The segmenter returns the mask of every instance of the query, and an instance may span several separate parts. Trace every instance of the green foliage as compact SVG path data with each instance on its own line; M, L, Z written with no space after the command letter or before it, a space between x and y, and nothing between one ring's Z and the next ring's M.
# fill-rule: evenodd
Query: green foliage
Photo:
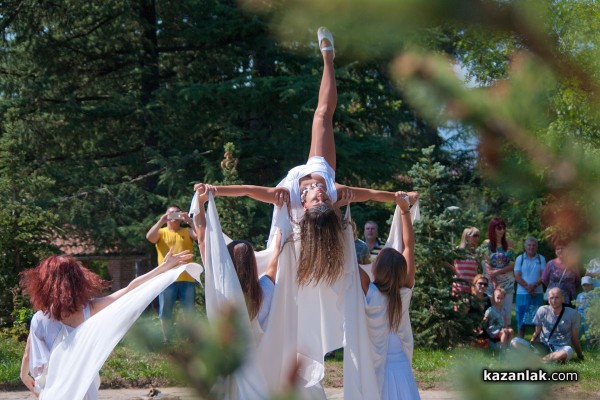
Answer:
M282 6L275 2L267 15L254 15L239 7L236 1L195 0L142 2L65 0L61 2L41 1L32 6L0 5L0 41L3 51L0 60L0 195L8 201L0 207L0 254L8 254L0 262L0 297L16 284L17 273L34 263L53 246L51 238L67 238L90 244L91 253L129 253L152 252L144 234L169 202L188 203L193 181L213 183L221 180L221 150L226 143L234 143L239 164L224 181L274 186L291 167L305 162L308 154L311 126L323 62L314 44L316 27L305 26L295 32L297 39L291 42L272 37L268 19ZM390 83L383 58L360 64L340 57L337 67L339 102L335 118L338 146L339 182L387 188L397 182L396 172L406 170L413 156L404 146L439 142L437 131L411 112ZM231 234L263 244L272 208L243 200L227 200L223 216ZM386 158L386 163L371 163L372 157ZM311 39L297 40L310 32Z
M22 384L20 380L20 370L21 358L25 347L25 343L17 340L9 334L6 334L3 329L0 329L0 390L11 389L21 387Z
M443 165L435 161L434 147L422 150L422 157L408 173L413 179L415 190L420 192L421 220L415 224L416 253L415 255L417 266L415 287L411 304L411 321L416 345L444 349L457 345L470 339L476 323L463 309L461 302L453 297L451 291L453 279L452 263L456 255L452 238L458 228L462 234L462 226L457 227L452 215L457 212L450 205L456 204L457 198L450 191L449 173Z
M587 331L585 335L587 344L596 348L596 349L600 349L600 289L597 288L593 290L594 295L589 302L588 307L585 312L585 322L588 327Z

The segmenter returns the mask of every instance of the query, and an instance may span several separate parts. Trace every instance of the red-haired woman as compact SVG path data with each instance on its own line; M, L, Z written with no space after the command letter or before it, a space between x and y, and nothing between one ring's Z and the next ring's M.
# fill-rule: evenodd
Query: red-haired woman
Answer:
M37 395L43 388L49 360L53 349L74 329L124 295L150 279L176 266L184 263L192 258L192 254L186 251L176 254L168 253L163 262L153 270L133 280L127 287L101 298L102 293L108 288L109 284L72 257L65 255L53 255L43 260L37 267L23 271L20 275L20 284L24 294L28 296L34 309L38 310L32 319L29 335L21 367L21 379L28 389ZM100 382L98 376L88 389L85 399L96 399Z
M380 399L419 399L420 397L411 366L413 336L408 309L415 281L414 234L409 208L408 193L397 192L396 202L400 209L402 225L402 253L393 248L383 248L375 259L372 267L374 279L370 284L367 274L359 268L362 288L366 297L369 334L378 356L383 358L384 362L376 366L376 375L380 389Z
M505 291L505 296L502 306L506 315L511 315L512 303L513 303L515 279L513 271L514 269L514 254L512 242L508 241L506 237L506 224L502 218L498 217L493 217L488 224L488 232L487 255L485 261L485 267L484 271L492 283L487 292L491 298L495 288L502 287Z

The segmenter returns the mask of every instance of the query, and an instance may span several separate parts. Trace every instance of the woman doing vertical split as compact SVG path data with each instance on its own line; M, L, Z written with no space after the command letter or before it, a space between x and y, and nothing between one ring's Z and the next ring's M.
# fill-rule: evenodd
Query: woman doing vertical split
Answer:
M282 200L289 201L292 221L298 224L299 238L301 244L298 265L298 281L299 285L316 284L323 281L330 285L343 274L343 260L342 247L344 222L338 208L351 202L363 202L371 200L382 202L394 202L394 192L390 192L356 187L349 187L335 183L336 156L333 127L333 117L337 102L337 92L334 65L335 54L333 37L327 28L321 27L318 31L318 42L321 50L324 66L319 90L318 103L314 114L311 133L311 143L307 163L293 168L276 188L248 185L235 185L215 186L215 196L246 196L268 203L275 203ZM193 189L203 191L203 184L197 184Z
M415 281L414 235L410 212L409 193L397 192L396 203L400 209L402 225L402 253L395 249L388 247L381 250L373 264L374 281L370 282L366 273L360 267L361 285L366 297L366 307L370 336L379 360L376 364L376 373L382 399L419 399L420 397L411 367L412 350L412 333L409 314L409 306ZM411 348L407 348L407 343L410 343Z

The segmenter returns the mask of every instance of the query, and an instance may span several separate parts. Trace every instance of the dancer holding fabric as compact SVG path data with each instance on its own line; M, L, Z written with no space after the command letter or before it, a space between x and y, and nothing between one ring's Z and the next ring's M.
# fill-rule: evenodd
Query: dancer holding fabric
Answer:
M362 288L366 298L366 310L368 319L369 333L378 357L375 364L377 380L380 388L381 399L419 399L420 397L411 366L413 340L409 314L409 307L415 282L414 237L408 192L396 192L396 203L400 209L402 225L402 254L397 249L388 247L381 250L373 264L374 281L370 282L366 273L359 267Z
M104 297L97 297L110 285L96 274L84 267L72 257L64 255L53 255L43 260L37 267L23 271L20 275L20 284L24 294L28 296L34 308L38 310L32 319L30 332L21 365L21 379L28 389L37 395L43 389L51 353L67 336L70 332L90 318L142 284L170 269L185 263L193 257L187 250L177 254L168 253L161 264L150 272L135 279L125 288ZM96 399L100 382L98 376L87 391L85 399Z
M289 204L289 215L275 208L268 249L258 254L259 268L264 268L268 256L279 250L273 245L276 229L291 230L290 219L294 229L294 246L284 246L273 300L269 326L257 351L257 358L269 368L264 369L266 381L273 392L282 389L297 366L297 387L306 398L326 398L321 383L325 373L324 354L345 345L344 370L344 396L348 399L368 398L378 391L373 372L356 362L370 358L370 345L363 308L364 300L357 271L353 240L350 228L342 218L339 208L351 201L360 202L371 200L383 202L394 202L397 195L393 192L347 187L335 183L336 158L332 119L337 100L333 62L333 38L326 29L320 27L318 37L324 64L317 107L314 116L311 134L311 144L307 164L293 168L276 188L247 185L216 186L214 196L245 196L268 203L285 202ZM207 185L200 183L193 187L196 192L204 193ZM196 194L190 207L190 213L198 213L196 203ZM417 195L413 192L410 197L411 204L416 201ZM414 212L418 213L418 207L413 207Z
M264 332L268 321L269 312L274 290L278 264L278 251L274 251L264 274L259 278L254 250L249 242L242 240L233 240L227 247L243 292L250 320L257 319ZM205 247L206 227L206 219L205 204L208 199L209 193L214 192L214 187L206 184L204 192L197 191L196 196L198 203L198 211L194 216L194 222L198 239L198 243L203 260L207 260ZM281 247L281 233L277 234L276 241L276 250ZM204 266L209 269L221 266Z

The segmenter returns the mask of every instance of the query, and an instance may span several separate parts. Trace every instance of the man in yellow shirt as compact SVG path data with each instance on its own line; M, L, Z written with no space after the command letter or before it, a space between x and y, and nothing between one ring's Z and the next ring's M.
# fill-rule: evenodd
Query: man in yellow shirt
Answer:
M162 215L155 225L151 227L146 236L147 240L156 244L157 256L159 265L171 247L174 254L186 250L193 252L194 242L197 238L193 228L193 223L187 212L182 212L179 206L172 205L167 208L166 214ZM185 271L179 278L159 295L159 315L165 343L169 341L169 336L173 323L173 312L175 304L178 298L185 315L193 311L195 303L195 280ZM182 227L181 224L184 220L190 227Z

